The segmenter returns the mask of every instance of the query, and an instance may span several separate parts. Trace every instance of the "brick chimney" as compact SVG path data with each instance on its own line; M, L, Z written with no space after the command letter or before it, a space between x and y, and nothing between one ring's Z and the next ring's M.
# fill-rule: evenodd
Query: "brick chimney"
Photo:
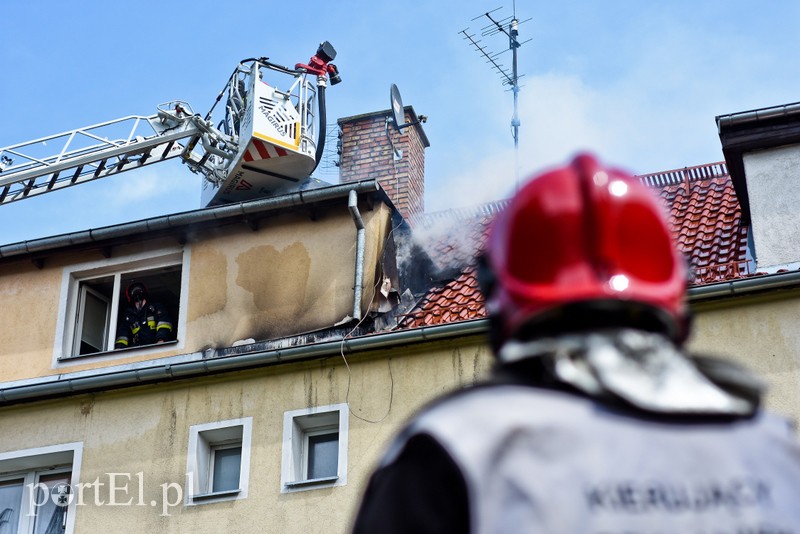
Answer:
M750 226L750 235L755 251L756 266L759 271L774 272L781 269L795 269L800 267L800 218L797 211L800 204L800 103L785 105L742 112L716 117L720 139L728 168L741 206L743 223Z
M366 179L377 179L395 206L405 219L424 211L424 151L430 144L420 123L403 129L401 134L392 126L390 110L376 112L338 119L341 135L340 184ZM419 119L411 106L405 106L405 122L414 122Z

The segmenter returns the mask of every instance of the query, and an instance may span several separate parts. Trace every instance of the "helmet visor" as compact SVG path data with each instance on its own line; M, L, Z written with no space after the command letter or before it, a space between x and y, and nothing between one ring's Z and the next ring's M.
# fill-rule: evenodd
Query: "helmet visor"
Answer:
M134 286L130 292L130 296L131 302L135 302L134 303L143 301L145 298L145 291L143 287L139 286Z

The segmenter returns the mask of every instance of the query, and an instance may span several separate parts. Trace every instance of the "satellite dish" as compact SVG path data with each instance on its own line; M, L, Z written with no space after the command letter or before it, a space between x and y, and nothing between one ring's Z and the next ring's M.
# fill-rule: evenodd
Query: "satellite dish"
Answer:
M405 112L399 90L395 84L392 84L390 88L390 104L393 124L395 128L402 133L402 129L407 127L426 122L428 117L424 115L419 115L416 121L405 123Z
M403 131L401 129L410 125L405 123L405 114L401 96L398 88L395 84L391 84L390 91L390 102L393 124L398 131Z

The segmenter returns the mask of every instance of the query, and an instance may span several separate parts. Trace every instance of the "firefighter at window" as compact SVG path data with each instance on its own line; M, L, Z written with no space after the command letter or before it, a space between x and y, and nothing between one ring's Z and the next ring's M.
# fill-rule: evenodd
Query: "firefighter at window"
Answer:
M675 247L660 205L646 186L622 171L602 167L592 156L580 155L569 166L543 174L522 187L493 222L479 266L479 277L490 317L490 337L497 364L490 381L457 392L424 408L394 440L369 483L353 528L356 533L439 532L507 533L644 532L799 532L800 520L800 449L787 422L759 409L761 383L726 360L688 354L682 347L690 329L685 300L687 277L683 258Z
M127 308L120 318L115 343L115 349L162 343L172 338L173 326L165 307L159 302L150 302L147 289L142 282L134 282L127 287L125 294L128 304Z

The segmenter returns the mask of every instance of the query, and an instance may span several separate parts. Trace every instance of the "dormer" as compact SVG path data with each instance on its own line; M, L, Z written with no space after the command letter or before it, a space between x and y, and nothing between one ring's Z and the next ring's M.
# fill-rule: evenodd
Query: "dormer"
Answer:
M716 120L723 151L734 186L742 208L742 223L751 227L750 237L758 271L769 272L800 267L800 252L797 245L800 241L800 218L797 213L800 202L800 103L784 105L718 116Z
M396 213L376 180L365 180L269 197L0 246L0 293L3 303L1 316L4 326L0 331L0 372L6 380L25 380L110 366L133 365L157 359L205 357L219 349L260 341L306 335L317 340L333 328L350 329L380 301L372 289L387 281L399 288L393 257L384 258L384 250L394 250L391 231ZM120 349L114 343L121 313L126 307L125 288L133 281L145 283L152 299L162 302L173 322L173 335L168 342Z

